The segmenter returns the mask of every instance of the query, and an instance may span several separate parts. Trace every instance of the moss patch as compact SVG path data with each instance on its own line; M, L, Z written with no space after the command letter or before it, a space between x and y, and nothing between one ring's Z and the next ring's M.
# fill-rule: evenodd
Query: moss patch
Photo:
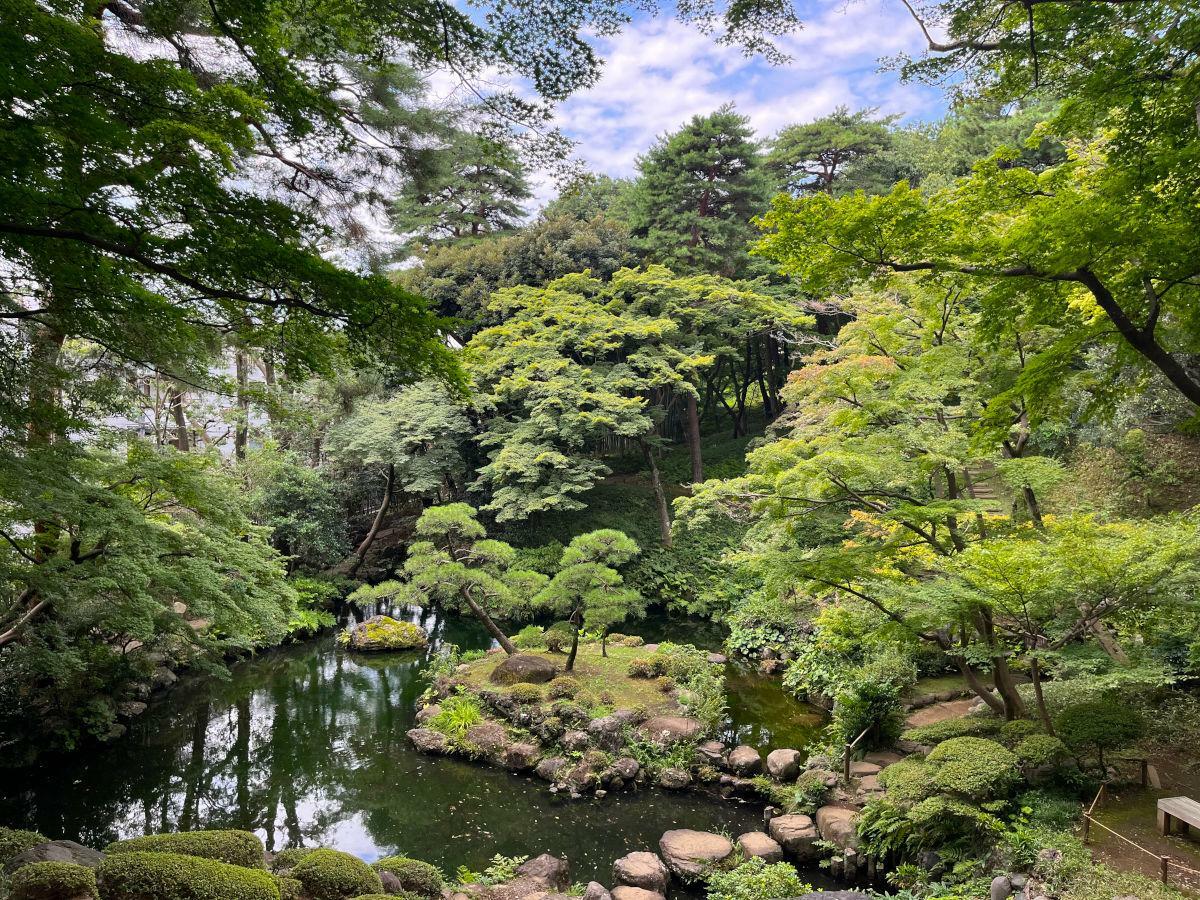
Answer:
M0 867L17 855L34 846L49 841L46 837L38 832L26 830L0 827Z
M644 707L650 715L667 711L674 708L670 698L662 693L653 682L629 677L628 672L629 663L636 658L647 655L643 649L609 645L607 657L602 657L599 644L580 645L572 675L582 687L576 699L581 705L594 707L601 706L624 709ZM485 657L469 664L468 670L457 677L473 689L504 690L489 682L490 673L505 659L504 654L490 654ZM560 667L565 664L565 654L547 652L526 651L550 660Z
M355 651L399 651L423 648L428 645L428 637L422 628L410 622L397 620L387 616L374 616L344 632L339 635L339 644Z

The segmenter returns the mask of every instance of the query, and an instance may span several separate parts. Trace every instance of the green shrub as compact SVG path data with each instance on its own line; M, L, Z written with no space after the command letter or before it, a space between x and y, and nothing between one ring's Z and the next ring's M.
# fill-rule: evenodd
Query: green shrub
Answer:
M630 678L643 678L647 679L656 677L662 674L662 670L659 668L660 662L653 657L639 657L630 661L627 668L627 673Z
M1023 793L1017 797L1016 803L1022 810L1023 815L1031 827L1059 830L1069 830L1079 819L1081 805L1076 797L1035 789Z
M280 890L271 874L260 869L251 869L200 857L156 852L119 852L105 857L97 871L98 880L104 887L104 900L280 900Z
M283 872L290 869L308 854L313 852L313 848L287 848L274 854L270 864L270 869L274 872Z
M248 868L264 868L264 848L260 839L253 833L235 830L213 830L151 835L115 842L104 849L106 854L116 854L130 852L151 852L176 854L211 859Z
M802 881L796 869L791 865L784 862L769 864L760 858L752 858L730 870L714 872L707 877L707 900L781 900L785 898L797 897L811 891L812 887Z
M281 900L300 900L303 896L303 884L298 880L287 876L275 875L274 878L280 892Z
M541 689L538 685L529 683L516 683L510 690L510 694L518 703L527 704L531 704L540 703L544 697Z
M1067 747L1059 738L1046 734L1039 734L1035 733L1028 736L1016 744L1013 751L1022 764L1029 768L1038 768L1042 766L1054 764L1062 760L1068 753Z
M845 744L855 740L865 731L869 732L859 746L865 750L873 747L890 746L901 733L903 721L899 690L895 686L885 683L862 680L840 691L836 695L830 729L833 733L833 741Z
M787 813L799 813L811 815L822 805L829 790L825 783L825 773L818 771L804 771L790 788L784 788L782 805Z
M400 892L396 894L376 894L378 893L358 895L350 900L398 900L417 900L417 896L406 892Z
M580 687L579 683L575 678L567 676L557 676L548 684L547 695L550 700L568 699L572 699L578 694Z
M485 721L485 716L478 700L470 694L459 694L447 698L439 704L439 712L425 721L428 727L440 732L456 743L464 740L468 729Z
M363 894L382 893L383 887L378 875L372 868L360 859L350 854L330 849L318 849L308 854L294 866L289 874L303 884L305 892L314 900L343 900Z
M622 646L633 648L641 647L645 645L645 641L642 637L635 635L626 636L622 634L618 643ZM611 637L615 642L618 636L614 634Z
M573 629L568 622L555 622L544 632L545 647L552 652L562 652L572 641Z
M1039 724L1027 719L1019 719L1006 722L999 728L998 738L1002 743L1011 748L1029 736L1041 733L1043 730Z
M98 898L97 884L94 870L89 867L67 862L42 861L29 864L20 868L11 876L9 900L73 900L86 896Z
M956 737L993 735L998 733L1003 723L993 718L969 716L961 718L947 720L906 730L900 735L904 739L927 745L933 745Z
M1096 751L1100 764L1104 766L1104 751L1127 747L1139 740L1145 733L1145 723L1140 713L1131 706L1107 700L1101 700L1076 704L1066 708L1059 716L1056 725L1059 737L1069 748L1078 753L1088 749Z
M933 795L937 790L933 781L934 772L932 767L921 759L914 757L908 757L885 768L879 773L879 782L886 790L890 800L900 803L914 803Z
M969 737L958 737L943 742L933 749L927 758L928 763L935 767L933 781L938 790L980 801L1005 796L1019 781L1018 760L1014 754L997 742L985 738Z
M396 877L404 891L426 897L438 897L445 886L445 880L440 870L435 866L423 861L400 856L385 857L373 864L373 868L379 871L387 871Z
M19 854L36 845L47 842L48 838L38 832L26 830L0 827L0 867Z
M676 689L676 683L674 679L666 675L658 677L655 681L655 685L658 690L663 693L669 693Z
M542 628L536 625L531 624L524 627L517 634L512 637L512 642L518 649L525 650L532 650L539 649L545 646L544 632Z

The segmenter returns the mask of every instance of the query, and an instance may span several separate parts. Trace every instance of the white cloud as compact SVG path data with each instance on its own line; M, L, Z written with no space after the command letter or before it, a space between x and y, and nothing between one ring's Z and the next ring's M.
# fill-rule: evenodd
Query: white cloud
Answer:
M674 131L694 115L706 114L731 101L764 138L789 124L811 120L843 104L852 108L877 106L882 113L920 119L940 113L942 103L935 90L899 83L896 74L878 71L879 58L921 50L920 35L902 7L893 0L862 0L845 5L829 5L807 11L804 28L779 42L792 59L778 68L743 56L738 49L719 45L693 27L668 18L639 19L617 36L596 41L605 66L598 84L568 99L559 110L558 125L579 143L579 154L593 169L613 175L629 175L634 171L636 158L660 135Z

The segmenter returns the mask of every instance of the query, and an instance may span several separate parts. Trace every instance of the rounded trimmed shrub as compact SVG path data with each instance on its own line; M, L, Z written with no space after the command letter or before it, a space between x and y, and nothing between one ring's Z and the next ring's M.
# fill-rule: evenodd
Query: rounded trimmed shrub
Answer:
M998 733L1003 724L999 719L975 716L967 716L960 718L946 720L928 725L905 730L900 737L920 744L933 745L956 737L990 735Z
M1019 719L1006 722L1000 728L998 735L1000 741L1011 748L1029 736L1042 733L1042 729L1039 724L1027 719Z
M308 854L290 870L289 876L298 880L303 884L305 892L314 900L343 900L364 894L383 893L383 887L378 875L369 865L353 855L332 849L317 849Z
M303 896L303 884L298 880L287 876L275 875L274 878L280 892L281 900L300 900Z
M288 848L275 853L270 864L270 869L276 873L285 872L295 866L299 861L312 852L314 848Z
M1085 749L1095 750L1102 764L1104 751L1125 748L1141 738L1145 732L1145 723L1140 713L1130 706L1102 700L1074 704L1066 708L1058 717L1056 724L1058 735L1065 744L1076 752Z
M28 830L0 827L0 867L14 857L32 847L48 841L47 837L37 832Z
M579 683L575 678L567 676L557 676L548 684L547 695L551 700L568 699L573 699L578 693L580 689Z
M912 757L908 757L884 768L878 775L880 785L886 789L889 800L901 803L915 803L933 795L937 790L933 782L933 768L922 760Z
M129 852L151 852L177 854L215 860L248 868L264 868L264 848L260 839L253 833L237 830L212 830L149 835L115 842L105 848L105 854L117 854Z
M545 644L544 633L542 628L536 625L531 624L524 627L516 634L511 637L511 641L518 649L525 650L533 650L542 648Z
M629 636L623 636L619 642L621 646L635 648L645 646L645 641L642 637L635 635L631 635Z
M1009 792L1020 778L1018 758L1004 746L990 739L973 737L960 737L945 741L933 749L927 758L928 763L934 767L933 783L940 791L963 796L976 801L998 798Z
M97 871L98 881L102 888L104 900L280 900L280 890L273 876L264 870L247 868L195 856L153 852L120 852L105 857Z
M401 856L391 856L378 860L372 867L378 871L385 871L396 877L404 891L417 895L431 898L440 896L445 884L445 880L441 872L436 866L423 861Z
M1013 751L1020 761L1029 768L1035 768L1056 763L1063 759L1068 753L1067 747L1059 738L1046 734L1031 734L1016 744Z
M510 695L519 703L526 704L531 704L540 703L543 698L542 690L538 685L529 683L518 683L513 685L510 691Z
M669 693L676 689L676 680L666 674L655 679L655 685L658 690L663 693Z
M90 867L67 862L44 861L27 864L11 875L9 900L73 900L86 896L99 898L95 873Z

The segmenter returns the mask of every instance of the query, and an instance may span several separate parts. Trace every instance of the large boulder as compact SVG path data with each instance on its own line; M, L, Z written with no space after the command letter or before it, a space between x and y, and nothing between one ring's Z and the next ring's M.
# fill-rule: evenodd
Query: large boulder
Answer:
M772 777L781 781L794 781L799 774L802 756L796 749L776 749L768 754L766 761L767 770Z
M485 722L480 724L469 727L466 732L466 741L476 747L485 755L499 754L509 743L508 733L502 725L494 722Z
M663 744L686 742L695 740L703 731L703 724L696 719L680 716L660 716L649 719L640 726L643 733L650 739Z
M881 765L863 760L851 761L849 769L851 777L858 778L877 775L881 770Z
M543 780L552 782L557 780L561 771L568 766L568 761L562 757L547 757L538 762L534 773Z
M738 775L749 776L762 772L762 759L758 750L746 745L742 745L729 752L727 763L731 771Z
M565 750L573 752L582 752L590 747L590 739L586 731L578 730L568 730L562 736L559 742Z
M822 840L832 843L841 849L858 845L855 824L856 813L852 810L834 806L824 806L817 810L815 818L815 824Z
M625 885L620 885L613 888L611 892L612 900L665 900L664 895L658 892L646 890L642 888Z
M725 757L726 747L721 741L711 740L698 744L696 748L696 759L702 764L723 767L725 763Z
M622 718L615 715L611 715L591 720L587 727L587 732L591 738L600 749L611 752L621 749L624 745L624 730L627 724Z
M503 752L502 760L505 767L512 771L524 772L534 768L541 750L536 744L524 742L509 745Z
M424 728L415 728L406 732L407 736L419 752L431 754L446 753L448 746L446 735L432 729Z
M799 861L811 860L816 854L815 842L819 839L819 834L813 821L808 815L792 814L773 818L768 826L771 837L779 843L787 855Z
M550 891L565 891L570 887L569 866L566 860L545 853L522 864L517 870L517 875L542 881Z
M640 769L640 763L636 760L630 757L621 757L614 761L612 768L617 776L626 781L632 781L638 776Z
M502 662L491 672L490 679L494 684L511 685L519 683L545 683L551 681L557 673L557 669L553 662L543 657L526 654L515 654Z
M733 846L729 839L717 834L687 829L677 829L665 832L659 842L660 853L668 868L674 874L689 879L698 877L712 867L721 864L733 854Z
M659 775L658 782L659 786L669 790L681 790L690 786L692 782L692 778L689 772L685 769L674 767L669 767L662 770Z
M587 885L582 895L582 900L612 900L611 893L602 885L594 881L590 881Z
M13 857L4 865L4 871L10 874L23 866L39 862L63 862L81 865L94 869L98 867L104 858L103 853L70 840L56 840L36 844Z
M748 858L760 858L769 863L775 863L783 860L783 850L779 843L764 832L749 832L738 836L736 843L742 854Z
M376 615L352 626L344 635L342 643L350 649L356 651L398 651L424 648L428 643L428 636L422 628L414 623L397 620L388 616Z
M613 883L638 887L665 895L670 878L670 874L666 866L658 855L647 851L635 851L613 862Z

